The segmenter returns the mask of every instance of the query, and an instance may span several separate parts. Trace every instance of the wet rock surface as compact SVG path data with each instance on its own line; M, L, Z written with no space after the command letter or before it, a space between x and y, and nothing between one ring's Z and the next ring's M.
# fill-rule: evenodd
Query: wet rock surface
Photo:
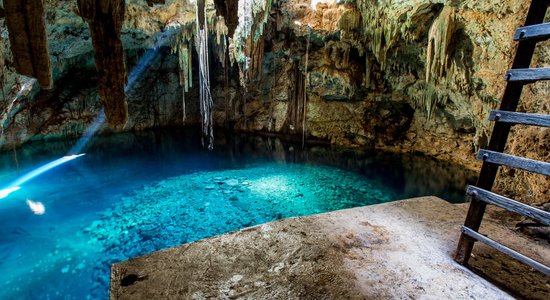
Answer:
M346 299L417 298L429 297L442 298L511 299L511 297L477 275L455 263L452 259L461 223L466 211L464 205L453 205L433 197L420 198L305 217L281 220L157 252L113 265L111 276L111 299L140 299L177 297L202 299L213 298L295 299ZM540 259L549 258L547 245L538 244L510 232L489 220L482 229L488 234L503 237L513 245ZM523 297L543 299L548 296L547 277L536 275L527 285L510 287L519 289L512 292ZM506 260L506 266L501 265L503 258L490 259L491 279L510 280L509 274L497 273L502 269L520 270L522 266ZM120 284L128 276L147 278L129 285Z

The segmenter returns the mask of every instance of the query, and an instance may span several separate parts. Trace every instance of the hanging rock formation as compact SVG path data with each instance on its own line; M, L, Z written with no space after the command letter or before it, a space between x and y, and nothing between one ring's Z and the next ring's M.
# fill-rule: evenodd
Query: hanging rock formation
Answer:
M239 21L238 18L238 8L239 0L213 0L215 5L216 11L219 15L223 16L228 29L229 36L233 36L234 33Z
M37 78L41 86L47 89L51 88L53 84L45 25L43 0L4 0L4 7L11 46L13 58L13 63L18 73L28 76Z
M205 0L208 32L212 105L212 123L230 130L276 134L299 139L305 123L307 141L321 141L340 146L420 153L474 168L479 164L474 158L476 150L485 144L492 125L487 119L488 112L497 106L505 84L502 76L510 64L515 45L512 39L515 28L522 25L530 0L272 0ZM153 60L142 66L143 71L133 88L127 91L130 120L125 128L136 130L167 126L200 126L199 55L195 55L196 2L188 0L166 0L164 5L155 0L126 0L127 7L120 36L130 65L137 64L147 51L155 48ZM98 109L95 77L104 77L104 68L118 66L111 61L103 65L98 75L93 69L93 50L90 35L95 41L100 27L115 36L101 17L82 15L90 22L96 20L90 32L76 12L76 0L47 0L44 5L54 78L59 81L49 103L38 97L42 110L32 103L15 115L6 132L15 142L48 136L71 137L80 133ZM518 127L510 136L509 153L548 161L548 130L543 128L528 131ZM514 198L527 200L548 199L550 192L548 180L504 172L496 186L502 190L518 185L514 190L526 192ZM523 112L550 113L548 82L525 86L520 108ZM550 56L549 44L540 44L531 67L548 67ZM20 90L15 77L6 71L4 90L8 99L13 99L7 92ZM173 31L177 33L165 46L153 47L160 36ZM3 54L8 63L3 69L11 71L9 48L4 45ZM105 2L110 10L114 1L80 1L95 6ZM103 42L111 46L102 55L115 55L111 42ZM119 14L98 12L107 19ZM112 87L103 78L99 86ZM94 49L103 43L94 41ZM0 29L5 29L0 16ZM24 130L25 136L16 135Z
M120 38L122 25L124 20L125 8L125 4L124 0L78 0L78 6L80 14L89 24L94 50L94 54L96 67L99 74L99 92L101 101L104 106L109 125L113 128L121 127L126 123L128 116L128 111L124 87L127 81L126 67L122 43Z

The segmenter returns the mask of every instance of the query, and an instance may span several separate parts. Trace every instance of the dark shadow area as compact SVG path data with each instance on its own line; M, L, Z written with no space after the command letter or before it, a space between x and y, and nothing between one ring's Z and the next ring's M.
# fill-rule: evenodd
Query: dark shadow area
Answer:
M494 284L514 297L518 299L538 299L542 300L550 298L550 276L547 276L492 248L480 243L476 243L474 247L473 254L469 261L469 268L484 279Z

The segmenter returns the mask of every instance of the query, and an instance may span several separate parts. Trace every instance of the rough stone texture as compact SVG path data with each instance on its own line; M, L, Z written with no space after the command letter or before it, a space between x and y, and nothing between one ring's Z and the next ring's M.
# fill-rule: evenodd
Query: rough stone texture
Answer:
M228 28L228 32L229 36L233 36L233 34L238 24L238 0L213 0L216 8L216 12L220 15L224 17L226 24Z
M94 48L94 55L96 67L99 74L99 93L109 125L113 128L121 127L125 125L128 117L128 111L125 92L125 86L127 81L126 64L120 36L123 21L126 8L124 0L110 0L106 1L86 0L77 0L80 15L89 23L92 41Z
M275 134L301 139L304 110L307 141L322 141L340 146L420 153L461 164L475 170L481 165L475 159L475 151L486 144L492 124L487 120L488 110L497 107L504 87L503 75L514 54L513 32L524 20L530 0L482 1L394 0L318 1L314 11L308 0L279 0L274 3L261 37L252 58L256 80L249 80L245 89L240 85L239 66L225 63L224 48L214 46L211 75L215 124L235 130ZM128 130L182 124L183 91L174 76L180 73L175 47L168 37L163 46L172 47L172 51L156 51L163 56L146 65L134 91L128 91L129 113ZM150 48L157 45L168 28L192 28L195 17L194 6L186 1L169 0L149 7L144 0L128 0L120 38L130 66ZM47 0L45 12L54 80L93 66L93 49L88 28L78 15L75 0ZM498 176L497 189L525 202L536 204L546 202L550 194L550 178L505 170ZM548 161L549 146L548 129L516 127L512 134L507 152ZM520 111L549 113L550 86L546 82L527 85L519 107ZM211 15L215 6L227 20L228 29L212 21L211 39L224 40L236 25L236 2L207 1ZM188 109L185 125L196 125L200 117L193 108L198 103L196 85L185 96ZM550 54L548 43L543 43L537 49L532 67L548 67ZM24 134L8 129L9 141L16 143L50 134L28 131ZM8 62L4 91L19 90L22 81L15 80ZM14 94L7 93L0 105L3 114ZM191 68L196 80L197 62L193 53ZM176 39L193 40L185 30ZM87 77L77 77L74 81L89 81ZM139 103L139 93L144 93L143 103ZM56 126L60 132L65 126L60 123ZM17 140L16 136L26 136L27 140ZM90 89L89 99L96 97ZM9 59L8 48L3 55ZM19 119L33 116L27 113ZM79 128L85 128L85 118Z
M4 111L7 100L12 88L15 84L15 82L17 75L14 69L10 67L8 63L11 53L10 43L8 42L9 38L5 29L4 24L6 20L0 17L0 83L0 111Z
M391 299L407 298L462 299L509 299L513 298L452 260L461 223L467 208L463 205L452 205L433 196L272 222L235 232L164 250L113 265L111 271L111 299L164 299L168 298L201 299L211 298L296 299ZM543 261L550 257L549 245L526 239L502 226L489 221L484 224L483 232L497 237ZM504 282L515 296L543 299L548 297L548 278L532 273L528 279L516 278L521 285ZM474 255L489 265L482 266L491 280L510 279L502 270L518 275L522 266L500 256L492 257L483 248Z
M477 149L486 145L492 125L487 119L490 109L496 108L505 86L502 76L511 63L516 48L512 38L515 29L523 23L530 1L436 1L424 0L402 1L347 1L339 5L330 2L317 4L316 10L311 9L309 1L279 1L274 20L267 25L264 70L261 86L249 87L250 99L234 117L236 128L249 131L267 131L301 135L301 120L289 122L289 111L297 110L288 92L299 86L292 65L298 65L302 73L307 68L308 83L306 132L309 139L322 139L337 145L368 147L401 152L418 152L459 163L476 170L481 164L474 159ZM550 179L519 172L500 172L496 188L526 202L538 204L548 201ZM547 161L550 150L548 135L549 129L517 127L511 137L507 152ZM530 85L526 88L520 104L520 111L549 113L547 99L550 90L547 82ZM549 63L548 44L543 42L538 47L532 67L547 67ZM375 113L381 107L395 107L384 114ZM308 67L305 66L305 55L309 39ZM413 116L408 118L411 107L415 109ZM293 124L294 132L288 130L288 124ZM396 130L405 130L396 136ZM303 26L294 25L298 20Z
M18 73L24 75L37 78L41 86L47 89L52 87L53 81L51 71L44 17L44 6L42 0L5 0L4 7L6 11L6 22L9 33L10 31L9 39L12 51L13 63Z

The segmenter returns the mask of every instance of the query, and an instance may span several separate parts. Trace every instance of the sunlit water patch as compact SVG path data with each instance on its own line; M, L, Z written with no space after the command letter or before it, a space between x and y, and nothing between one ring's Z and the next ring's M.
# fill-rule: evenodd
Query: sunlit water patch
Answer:
M473 180L467 171L428 158L332 150L324 147L311 147L303 151L296 145L274 139L254 137L217 138L218 143L212 152L200 149L200 137L183 132L149 132L138 135L124 134L97 138L85 149L86 155L55 168L23 184L21 188L0 201L0 215L3 225L0 229L0 282L4 287L0 292L0 299L99 299L108 297L110 264L157 250L281 218L318 213L391 201L415 196L434 195L456 202L464 199L464 185ZM9 183L19 176L66 153L73 144L67 143L30 144L18 150L18 168L14 161L12 152L0 154L0 183Z

